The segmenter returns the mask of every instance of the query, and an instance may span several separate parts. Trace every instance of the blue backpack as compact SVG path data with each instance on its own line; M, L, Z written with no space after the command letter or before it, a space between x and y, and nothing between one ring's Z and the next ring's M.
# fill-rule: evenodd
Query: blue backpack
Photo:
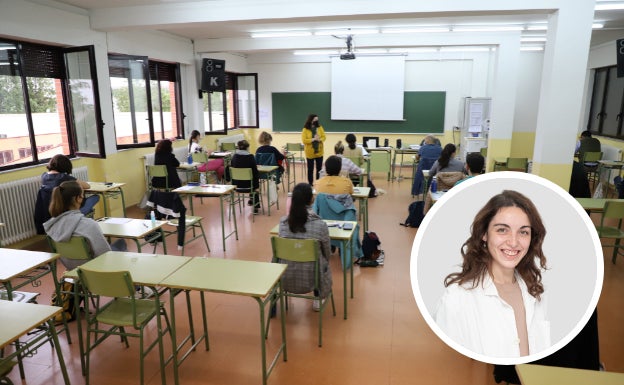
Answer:
M408 208L408 216L404 223L399 223L402 225L407 227L411 227L418 228L420 225L424 217L424 201L415 201L410 204Z

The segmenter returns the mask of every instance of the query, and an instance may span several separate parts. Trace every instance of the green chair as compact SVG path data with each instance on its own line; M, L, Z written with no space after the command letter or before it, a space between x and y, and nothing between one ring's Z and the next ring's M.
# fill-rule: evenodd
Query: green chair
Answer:
M135 286L128 271L96 271L79 267L77 272L86 296L94 300L96 305L94 309L90 309L89 301L85 301L86 333L86 355L85 365L86 385L89 384L91 351L111 335L119 335L128 348L128 337L135 337L139 338L140 372L140 384L144 385L144 358L157 344L159 349L160 368L162 382L165 383L164 362L164 353L162 339L164 332L161 325L160 315L164 315L169 330L169 321L165 311L156 300L135 298L136 294ZM155 318L157 323L157 338L146 347L145 342L145 330L150 321Z
M273 255L272 262L277 263L286 263L288 267L281 279L282 291L283 295L287 297L303 298L319 301L320 305L319 310L319 337L318 346L322 347L322 326L323 314L328 301L326 300L331 300L333 315L336 315L333 293L330 287L328 296L323 300L321 297L321 274L321 254L319 241L315 239L303 239L285 238L274 236L271 239ZM314 294L305 294L310 292Z
M586 174L588 179L592 182L592 186L595 188L596 182L599 178L599 174L600 164L599 162L602 158L603 153L599 151L595 152L591 151L592 152L583 152L580 156L580 161Z
M370 151L369 158L369 177L371 172L382 172L387 174L387 180L390 181L391 171L391 156L390 151Z
M148 190L159 190L170 191L168 180L168 174L167 169L165 165L148 165L147 168ZM165 187L154 187L152 179L155 177L165 177Z
M10 373L12 369L17 363L17 361L11 360L7 360L9 361L4 361L0 362L0 385L14 385L14 384L10 378L8 378L8 374Z
M230 177L234 184L237 182L243 182L248 181L250 187L236 187L235 191L237 195L236 201L230 204L239 204L239 212L242 212L242 204L248 199L254 200L257 199L260 203L263 215L264 213L264 208L260 191L256 191L253 187L253 172L251 168L242 168L230 167ZM252 215L252 222L255 222L255 216Z
M236 144L232 142L224 142L222 143L221 144L221 151L235 151L236 149Z
M624 232L621 228L622 222L624 218L624 201L618 200L607 200L601 217L600 224L596 226L596 229L600 238L614 239L614 244L608 245L603 244L603 247L613 247L612 262L615 265L618 253L623 254L618 250L623 247L620 243L624 236ZM607 220L612 221L617 219L617 226L612 226L605 223Z
M292 158L291 159L296 162L298 162L302 164L302 176L305 177L306 170L305 163L306 165L306 160L304 156L303 155L303 145L300 143L286 143L286 151L291 154L293 154ZM294 154L298 153L298 156L294 155Z
M528 158L518 158L508 157L506 163L504 170L511 171L527 172L528 170Z

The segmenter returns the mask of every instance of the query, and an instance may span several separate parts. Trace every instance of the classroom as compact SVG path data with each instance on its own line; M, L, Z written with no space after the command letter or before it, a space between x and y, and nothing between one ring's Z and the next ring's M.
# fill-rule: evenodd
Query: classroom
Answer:
M3 188L28 182L36 188L20 195L22 200L37 196L36 185L50 158L59 153L69 156L78 179L123 184L121 199L103 195L93 217L144 218L145 211L139 208L148 184L145 165L153 161L156 142L171 137L175 154L185 160L192 130L200 131L202 147L218 152L224 144L247 139L254 154L261 131L269 132L277 149L301 142L301 131L308 114L318 114L326 133L325 160L348 133L354 133L361 144L365 137L377 137L379 147L387 147L392 170L371 175L380 195L367 200L367 228L379 234L386 257L386 265L368 269L356 266L351 269L351 298L347 298L347 275L336 255L331 261L337 315L323 314L323 347L316 345L318 315L296 301L286 315L288 361L279 358L269 376L261 377L257 306L249 298L206 292L211 348L194 350L175 375L169 365L163 372L168 382L193 383L302 383L379 384L444 383L495 384L494 366L463 356L439 339L419 312L410 283L410 251L418 230L401 226L412 202L413 161L411 152L397 162L395 146L419 145L429 134L458 147L457 156L464 162L466 153L487 148L485 171L491 173L507 158L528 158L527 170L569 191L574 159L574 149L581 132L589 130L602 144L602 161L620 162L624 148L620 110L621 88L616 77L617 43L624 25L623 10L601 11L609 1L517 1L428 2L403 0L386 4L369 0L319 1L143 0L99 2L88 0L0 0L0 83L7 92L17 78L35 95L37 90L26 78L76 79L76 89L55 87L65 101L43 108L34 98L16 114L0 100L0 224L0 245L4 248L46 251L47 243L30 228L13 230L9 222L23 216L22 203L10 204ZM187 195L203 225L210 251L198 240L185 245L184 256L270 262L272 250L269 232L288 211L291 200L289 178L305 183L305 163L297 161L277 189L279 205L266 207L267 213L254 216L248 208L237 209L233 219L223 212L223 200ZM611 262L612 248L604 247L604 286L598 305L599 360L608 372L624 373L621 360L624 332L620 326L624 314L619 293L624 287L624 261ZM346 104L358 105L358 115L373 108L361 107L372 92L334 76L339 65L359 66L371 62L366 79L388 79L398 85L403 107L398 118L332 118L338 88L348 91ZM138 383L137 343L131 340L129 349L110 341L93 350L90 383ZM54 350L42 346L37 354L24 360L27 384L61 383L63 379ZM84 381L77 343L67 344L63 332L58 336L72 384ZM207 65L225 64L225 76L214 92L208 92ZM279 348L280 316L271 320L266 349L271 358ZM146 357L146 384L162 381L156 354ZM483 100L488 108L476 131L470 124L470 103ZM618 193L613 178L621 167L601 181L605 196ZM175 304L181 333L189 330L182 320L187 306L180 295ZM44 277L39 302L47 305L55 284ZM168 254L182 256L172 239L166 243ZM20 373L16 366L7 377L19 384ZM150 93L153 116L141 103ZM79 340L74 321L68 325L72 339ZM196 309L200 294L190 291ZM592 213L592 221L600 222L600 213ZM399 70L383 71L398 62ZM365 98L350 101L348 93ZM132 242L129 251L141 251ZM13 57L16 46L23 56Z

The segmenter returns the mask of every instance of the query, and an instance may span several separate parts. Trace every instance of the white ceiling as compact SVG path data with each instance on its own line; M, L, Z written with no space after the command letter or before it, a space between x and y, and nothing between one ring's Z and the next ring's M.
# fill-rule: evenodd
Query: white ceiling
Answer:
M257 52L261 50L284 51L305 48L322 48L332 46L339 46L343 43L327 37L285 38L273 38L275 44L258 43L258 39L250 40L250 32L281 30L380 27L433 24L443 24L451 26L461 24L512 23L526 24L546 22L551 11L543 6L532 10L500 9L490 5L491 11L484 7L451 12L436 12L435 6L423 5L413 6L418 0L391 0L381 1L351 0L139 0L30 0L38 3L71 10L89 15L92 29L104 31L122 31L143 30L160 31L191 39L199 46L206 48L220 38L219 51L230 45L232 51L243 53ZM624 36L624 10L611 11L595 11L594 21L604 23L604 29L593 31L591 45L598 45ZM366 45L383 45L383 40L355 36L356 47ZM318 39L319 44L310 44L311 39ZM493 3L486 0L479 3Z

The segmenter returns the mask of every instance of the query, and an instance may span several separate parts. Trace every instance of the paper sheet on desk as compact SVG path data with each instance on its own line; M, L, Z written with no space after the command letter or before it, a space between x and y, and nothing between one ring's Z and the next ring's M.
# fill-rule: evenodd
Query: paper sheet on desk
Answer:
M178 190L188 190L192 189L198 186L184 185L186 186L179 187Z
M103 221L103 223L116 224L124 224L129 222L132 220L129 218L107 218L107 219Z

